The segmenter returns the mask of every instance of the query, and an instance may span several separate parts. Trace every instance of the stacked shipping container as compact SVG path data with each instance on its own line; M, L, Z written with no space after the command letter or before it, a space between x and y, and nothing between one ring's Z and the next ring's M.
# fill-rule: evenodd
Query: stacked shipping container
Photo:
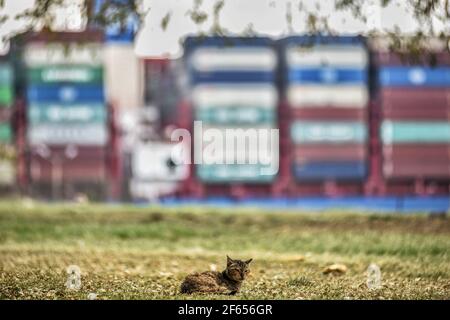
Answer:
M352 181L363 182L367 174L367 108L369 99L368 84L368 52L361 37L291 37L282 42L285 62L285 93L292 117L290 131L293 148L293 174L298 183L347 182Z
M383 176L390 181L432 180L437 181L449 180L450 175L450 56L444 52L437 52L437 65L433 66L411 62L411 57L406 57L402 60L398 55L384 51L376 52L376 58L378 65L378 75L379 93L382 122L380 129L382 145L383 162L382 166Z
M7 60L0 57L0 187L8 187L12 186L15 180L15 165L12 159L14 147L12 121L12 107L14 99L14 92L13 69L11 65Z
M193 107L194 119L202 122L203 132L212 129L217 129L216 133L224 136L227 129L241 129L245 131L249 129L259 129L268 130L277 127L276 119L278 96L276 85L277 57L275 49L271 40L264 38L209 38L201 39L187 38L185 56L189 73L192 92L191 103ZM197 176L203 183L229 183L233 182L248 183L265 183L272 182L276 177L276 173L266 174L261 174L261 170L267 166L258 160L256 163L237 164L238 155L261 151L256 146L247 144L243 149L221 150L220 159L221 164L215 163L211 164L205 163L197 165L196 170ZM206 146L202 153L203 160L207 162L206 144L205 135L199 135L194 132L194 144ZM277 162L274 166L279 167Z
M30 171L32 182L47 182L56 178L69 183L85 182L103 183L106 178L106 150L109 137L108 115L103 82L103 45L100 36L94 33L80 43L75 39L69 40L62 34L56 35L57 39L49 38L31 37L23 49L23 61L25 66L26 86L27 141L30 149Z

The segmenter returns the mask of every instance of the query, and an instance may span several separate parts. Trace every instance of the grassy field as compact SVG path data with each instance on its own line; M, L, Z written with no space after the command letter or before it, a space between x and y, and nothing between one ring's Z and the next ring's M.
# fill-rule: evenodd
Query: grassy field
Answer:
M79 204L47 205L26 201L0 202L0 299L87 299L89 293L95 293L99 299L363 299L450 299L450 218L431 218L424 215L382 215L335 212L319 213L279 212L259 212L255 210L180 208L165 209L156 207L146 208ZM250 278L245 282L241 293L237 296L183 295L178 294L179 283L190 272L224 268L226 253L235 258L253 258ZM382 288L375 290L368 290L366 270L370 263L376 263L382 271ZM77 291L67 290L65 283L68 277L66 269L71 264L81 268L81 288ZM333 262L347 265L348 271L340 276L322 274L322 270Z

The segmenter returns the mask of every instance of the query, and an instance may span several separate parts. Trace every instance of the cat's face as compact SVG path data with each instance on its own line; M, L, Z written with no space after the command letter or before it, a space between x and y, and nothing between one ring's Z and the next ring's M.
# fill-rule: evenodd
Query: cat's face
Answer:
M243 281L249 273L250 272L249 267L249 265L252 260L252 259L246 260L248 261L237 260L231 259L231 258L227 256L227 274L229 278L235 281Z

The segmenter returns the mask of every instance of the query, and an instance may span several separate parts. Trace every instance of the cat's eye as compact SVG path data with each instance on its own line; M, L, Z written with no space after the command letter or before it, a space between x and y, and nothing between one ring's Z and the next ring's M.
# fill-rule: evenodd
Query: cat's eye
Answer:
M245 270L245 272L246 274L250 272L249 270Z

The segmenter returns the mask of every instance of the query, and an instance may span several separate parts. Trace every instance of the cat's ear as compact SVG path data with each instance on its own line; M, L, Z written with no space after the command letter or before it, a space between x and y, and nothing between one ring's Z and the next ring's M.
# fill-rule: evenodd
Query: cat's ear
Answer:
M227 255L227 265L229 265L233 263L235 261L232 259Z
M252 258L246 261L244 262L248 265L253 259Z

